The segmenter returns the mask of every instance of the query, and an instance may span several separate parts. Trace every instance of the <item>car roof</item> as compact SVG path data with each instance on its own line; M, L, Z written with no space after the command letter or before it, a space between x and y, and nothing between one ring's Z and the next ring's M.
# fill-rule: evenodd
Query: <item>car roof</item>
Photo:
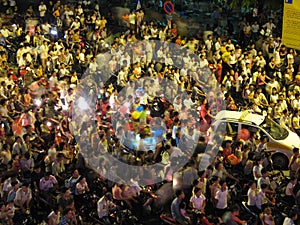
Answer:
M242 112L225 110L221 110L215 117L215 121L220 120L226 121L227 120L233 121L232 120L240 122L244 121L245 122L252 123L256 125L260 125L264 120L265 118L266 117L261 115L252 113L246 110Z

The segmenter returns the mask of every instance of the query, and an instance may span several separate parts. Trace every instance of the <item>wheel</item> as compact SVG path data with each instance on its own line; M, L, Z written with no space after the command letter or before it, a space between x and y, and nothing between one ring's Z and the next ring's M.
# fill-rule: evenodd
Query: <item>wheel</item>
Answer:
M288 169L289 159L283 154L279 154L281 153L272 155L272 157L273 165L274 169L284 170Z

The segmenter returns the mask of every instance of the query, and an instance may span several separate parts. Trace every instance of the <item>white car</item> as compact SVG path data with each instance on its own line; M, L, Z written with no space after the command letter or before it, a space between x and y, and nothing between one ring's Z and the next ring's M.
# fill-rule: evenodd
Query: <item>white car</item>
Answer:
M292 155L292 151L293 147L300 147L300 139L298 135L290 130L286 129L282 127L267 116L256 114L246 111L241 112L224 110L218 113L215 117L215 119L212 125L212 129L215 133L218 130L222 130L229 136L233 136L237 135L240 130L244 128L250 130L248 131L257 133L259 137L268 137L268 141L267 146L268 150L273 150L272 157L273 165L279 169L288 169L289 160Z

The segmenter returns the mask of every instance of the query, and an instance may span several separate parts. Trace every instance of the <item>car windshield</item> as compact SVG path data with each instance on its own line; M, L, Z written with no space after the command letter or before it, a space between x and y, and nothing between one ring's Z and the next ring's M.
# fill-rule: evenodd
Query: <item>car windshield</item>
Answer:
M270 136L276 140L282 140L286 138L289 134L288 130L287 130L272 120L267 117L266 118L262 124L261 125L261 126L266 132L270 134Z

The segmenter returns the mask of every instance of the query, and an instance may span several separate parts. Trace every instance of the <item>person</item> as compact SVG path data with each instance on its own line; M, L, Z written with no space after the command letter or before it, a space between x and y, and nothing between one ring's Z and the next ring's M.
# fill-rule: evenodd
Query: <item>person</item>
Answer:
M55 225L59 224L60 214L59 208L56 206L55 205L52 211L51 211L47 217L48 223L48 225Z
M247 223L248 222L240 219L239 220L240 207L237 205L233 205L230 210L230 211L225 212L222 218L223 223L226 225L246 225Z
M189 224L187 219L181 214L180 209L180 203L184 200L185 196L184 192L181 190L177 190L175 194L176 194L176 198L173 201L171 205L171 212L172 216L179 224L183 225L187 225Z
M190 202L190 206L193 211L193 218L192 220L195 225L197 223L199 212L201 216L201 222L206 225L210 225L209 221L207 219L204 215L205 214L206 198L202 193L202 189L197 187L194 190L194 195L191 197Z
M266 207L264 210L264 212L260 214L260 219L262 223L262 225L275 225L274 217L273 217L271 208L270 207Z
M288 167L290 170L290 174L291 176L296 175L296 173L299 167L299 162L298 158L299 154L299 148L295 147L293 149L293 154L291 158L290 159Z
M58 224L59 225L76 225L78 224L75 213L72 209L68 208L63 211L63 216Z
M298 218L298 214L296 210L292 209L293 210L290 210L288 217L285 218L283 224L284 225L295 225L295 222Z
M49 194L48 191L52 191L54 189L58 187L58 183L56 178L54 177L56 176L51 175L51 173L50 172L46 172L44 175L44 177L40 180L39 185L40 192L41 191L47 193L47 195Z
M258 190L256 186L256 182L254 181L250 181L249 184L249 188L247 194L248 198L247 205L249 209L253 212L258 214L259 213L259 209L256 207L256 203L257 199Z
M273 203L266 197L266 193L268 189L268 185L266 184L262 184L257 195L256 203L256 207L258 208L261 213L264 205L265 206L268 202L269 203L273 205Z
M102 222L105 224L111 224L111 219L112 219L110 215L115 212L117 208L115 204L113 202L113 198L111 193L109 192L107 192L103 197L98 200L97 204L97 208L98 216L101 222Z
M64 187L61 191L61 195L58 200L58 206L60 211L62 211L62 210L67 208L74 209L75 209L74 202L74 198L72 194L71 196L71 192L69 188Z
M295 195L293 191L294 188L297 182L297 178L294 176L293 175L290 179L290 181L286 187L285 192L285 198L286 200L291 206L294 205L296 196Z
M76 192L75 191L75 188L77 183L81 176L79 173L80 172L76 169L75 169L72 176L69 179L65 180L65 187L70 188L72 193Z
M262 175L262 173L261 172L263 168L262 163L263 163L263 159L261 157L257 157L255 162L255 166L253 168L253 176L256 182Z
M85 194L90 191L88 184L85 177L81 176L76 185L74 196L75 203L75 207L77 210L86 202L84 198L84 194Z
M221 188L216 192L215 198L216 202L216 206L215 207L217 216L221 217L225 212L227 208L229 194L227 184L225 180L221 180L220 183Z
M26 181L22 183L21 188L16 192L16 196L14 202L16 206L17 207L21 209L22 213L26 213L30 208L30 203L32 199L32 193L30 188L28 182L27 183Z

